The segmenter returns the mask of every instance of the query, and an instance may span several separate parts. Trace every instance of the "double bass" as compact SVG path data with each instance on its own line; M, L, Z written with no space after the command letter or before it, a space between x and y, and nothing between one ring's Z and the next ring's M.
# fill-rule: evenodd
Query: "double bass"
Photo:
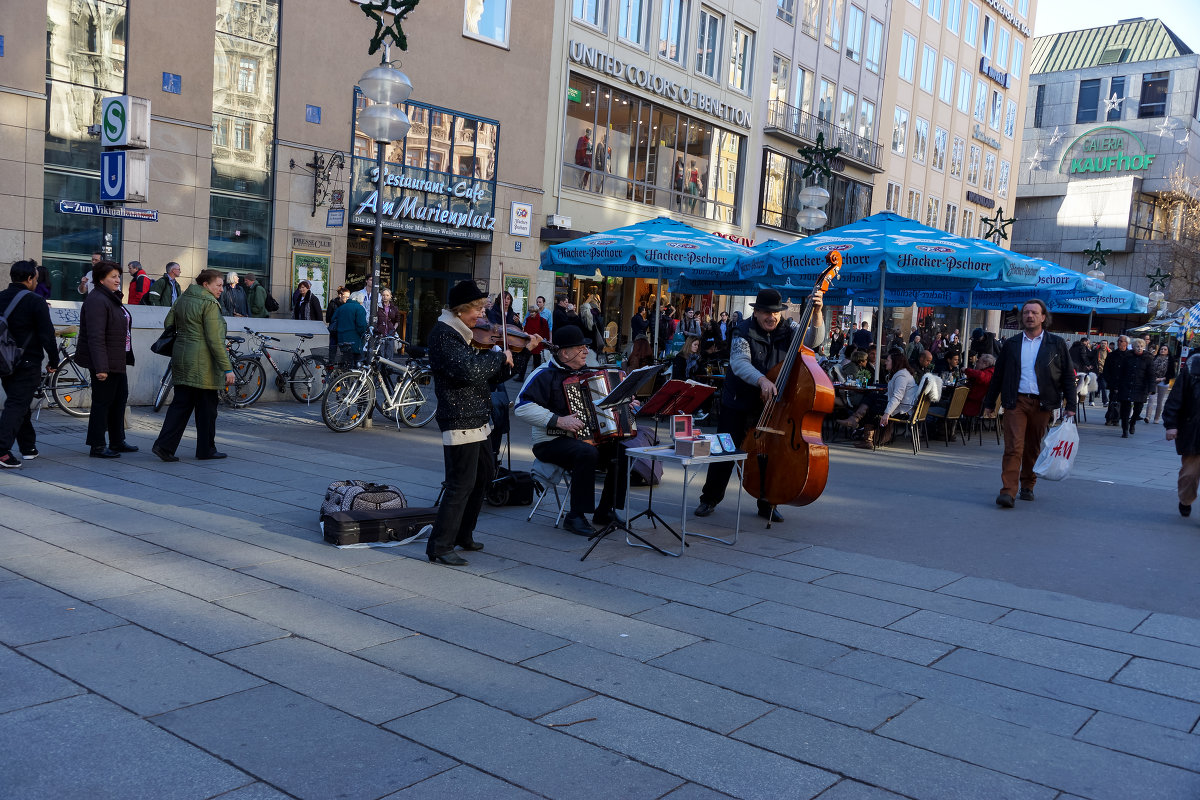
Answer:
M831 381L817 361L814 351L803 344L805 337L812 324L813 302L810 297L792 340L788 355L765 375L776 385L776 394L765 405L757 424L747 434L741 448L748 453L743 474L743 486L750 495L772 505L808 505L822 494L828 478L828 447L822 441L821 431L824 417L833 410L835 393ZM825 292L842 265L841 252L834 250L826 254L827 265L813 289Z

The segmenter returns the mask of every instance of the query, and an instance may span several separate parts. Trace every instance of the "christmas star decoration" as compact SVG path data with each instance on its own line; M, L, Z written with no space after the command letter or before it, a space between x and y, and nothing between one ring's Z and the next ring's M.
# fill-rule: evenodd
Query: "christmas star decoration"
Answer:
M1125 97L1118 97L1114 92L1111 97L1104 100L1105 110L1106 112L1119 111L1121 105Z
M401 26L402 19L415 8L420 0L350 0L360 6L364 13L376 23L376 29L372 37L368 54L375 54L383 44L385 39L389 39L402 51L407 50L407 40ZM385 15L393 17L390 24L385 20Z
M1029 167L1031 171L1037 170L1041 169L1041 164L1046 158L1041 154L1040 149L1035 149L1034 154L1028 159L1029 163Z
M1173 121L1169 118L1165 118L1156 128L1156 132L1159 137L1170 135L1174 129Z
M1002 240L1008 240L1008 230L1017 218L1005 218L1003 206L997 209L995 217L981 217L980 222L985 227L983 239L992 240L997 244Z
M1190 138L1190 130L1185 132L1184 138L1177 140L1177 144L1187 146L1189 142Z
M1082 254L1090 256L1086 265L1090 267L1094 265L1102 266L1106 266L1106 257L1112 253L1112 249L1104 249L1099 239L1096 244L1095 248L1088 250L1084 250Z
M1163 290L1172 277L1171 273L1162 273L1161 268L1156 268L1155 273L1147 273L1146 277L1149 279L1149 286L1151 290Z
M805 163L804 169L802 173L802 180L806 180L815 175L820 175L827 179L831 178L831 163L840 151L841 147L825 147L823 132L817 132L816 141L814 147L801 147L798 151Z
M1049 146L1052 147L1064 138L1064 134L1060 130L1060 129L1057 125L1053 132L1049 141Z

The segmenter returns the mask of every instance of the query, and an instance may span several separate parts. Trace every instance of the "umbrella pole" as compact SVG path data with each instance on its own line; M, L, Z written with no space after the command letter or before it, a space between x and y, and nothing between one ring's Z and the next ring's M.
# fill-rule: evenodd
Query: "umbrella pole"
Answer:
M960 335L960 341L964 341L964 353L961 363L961 367L965 369L969 364L971 339L967 332L970 323L973 301L973 288L969 293L968 298L968 302Z
M877 310L876 329L876 339L877 345L876 349L875 378L877 384L880 378L881 364L883 352L885 344L883 340L883 314L886 278L886 262L881 262L880 267L880 280L879 297Z
M1085 335L1090 337L1091 333L1092 323L1093 325L1094 308L1089 309L1089 315L1088 319L1087 328Z
M660 358L659 339L661 307L662 271L661 265L657 271L657 278L654 323L654 356L656 360Z

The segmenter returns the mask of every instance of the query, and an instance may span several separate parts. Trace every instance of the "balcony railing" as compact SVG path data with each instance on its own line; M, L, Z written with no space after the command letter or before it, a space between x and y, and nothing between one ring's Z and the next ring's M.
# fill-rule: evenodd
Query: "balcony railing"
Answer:
M780 134L814 144L818 133L823 134L824 145L828 147L837 146L841 148L840 156L855 160L873 171L882 172L881 164L882 146L878 143L818 117L808 112L774 99L768 103L768 116L765 127L766 132Z

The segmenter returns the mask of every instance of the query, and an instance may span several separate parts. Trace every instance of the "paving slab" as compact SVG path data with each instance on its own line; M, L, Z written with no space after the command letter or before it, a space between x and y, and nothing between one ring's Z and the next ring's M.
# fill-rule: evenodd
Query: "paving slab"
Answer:
M5 646L0 646L0 675L5 676L0 682L0 714L10 711L86 693L83 687L45 668L31 659Z
M159 588L147 592L96 601L96 605L144 628L208 654L259 643L289 635L287 631L172 589Z
M140 541L157 545L163 548L227 568L238 569L280 560L283 556L276 551L218 534L193 528L179 526L165 531L141 536Z
M411 631L322 600L284 588L274 588L219 600L221 606L336 649L349 652L411 635Z
M1176 766L1200 773L1200 736L1102 712L1094 715L1075 738L1113 750Z
M886 688L763 655L751 653L718 642L702 642L653 660L651 664L778 705L808 712L818 716L869 730L879 725L915 701L915 697Z
M0 642L15 646L127 624L125 620L79 600L22 577L15 580L0 582L0 606L5 610L0 616Z
M454 695L360 657L343 653L312 641L291 637L222 653L221 659L271 683L280 685L356 717L378 724L450 699Z
M951 596L937 592L914 588L895 583L838 572L813 582L817 585L887 601L914 608L918 608L987 623L993 622L1008 612L1007 608Z
M964 577L938 590L943 593L1007 607L1118 630L1131 631L1149 617L1149 612L1117 605L1087 600L1062 593L1021 587L1005 582L972 577Z
M421 560L399 556L393 556L385 561L364 566L352 568L351 573L385 584L398 587L408 592L436 599L466 608L481 609L532 595L529 590L500 582L488 578L453 570Z
M22 800L60 800L85 797L91 800L128 800L132 798L154 798L158 800L200 800L253 783L252 777L96 695L82 695L4 714L0 737L5 755L0 765L0 778L5 796Z
M895 603L771 575L748 573L716 584L717 588L727 589L788 605L807 609L880 627L885 627L913 613L917 609Z
M891 629L883 629L857 622L768 601L736 612L737 616L775 627L838 643L852 648L866 650L920 664L929 664L952 650L950 645Z
M944 570L934 569L914 564L818 546L814 546L783 556L784 559L833 571L868 577L921 589L936 590L961 578L962 574Z
M261 685L263 681L251 675L156 634L132 625L128 625L25 646L21 651L27 656L127 708L144 716L171 710Z
M77 522L72 524L39 526L36 530L37 538L77 554L110 566L116 566L128 558L154 554L165 550L162 546L137 537L113 531L89 522Z
M779 709L732 734L736 738L877 787L922 800L1053 800L1059 793L1055 790L877 735L788 709Z
M774 706L759 700L632 659L622 657L577 644L522 662L522 666L553 676L559 679L690 724L725 734L769 712Z
M997 621L997 625L1115 651L1200 669L1200 647L1192 646L1127 632L1020 611L1013 611Z
M619 564L613 564L591 571L587 576L590 580L601 581L646 593L651 596L725 613L735 611L758 602L758 598L681 579Z
M155 724L264 780L295 797L316 800L335 798L374 800L455 766L456 762L384 730L281 687L268 685L154 717Z
M837 781L837 775L790 759L607 697L595 697L538 720L547 726L570 725L562 729L570 735L626 755L695 783L748 800L783 800L792 798L809 800Z
M849 652L848 648L830 641L795 633L726 614L722 614L678 603L671 603L643 613L638 618L659 625L796 663L819 667Z
M533 718L591 696L591 691L523 667L510 664L430 637L417 635L401 640L361 650L356 655L416 679L477 700L526 718Z
M731 796L692 783L688 783L664 796L661 800L726 800Z
M1200 704L1172 698L1106 681L1097 680L1052 669L966 649L959 649L936 663L933 668L1084 707L1144 721L1178 730L1189 731L1200 719Z
M688 557L713 562L739 568L744 572L749 571L774 575L799 581L811 582L834 573L830 570L823 569L781 559L773 555L764 555L727 546L697 540L694 544L690 542Z
M365 610L368 614L435 638L512 663L568 645L568 640L541 632L478 612L421 596L416 596Z
M1031 634L927 611L921 611L891 626L890 630L895 630L980 651L1099 679L1111 679L1129 660L1129 656L1103 649L1081 645L1035 634Z
M593 579L593 575L577 576L533 565L522 565L489 574L492 579L528 589L534 592L588 605L622 615L632 615L663 603L662 599L644 593L613 585Z
M535 596L496 605L485 610L487 614L527 627L613 653L643 660L647 660L695 642L696 637L635 619L553 597Z
M458 698L440 706L413 714L387 724L389 729L532 792L554 798L612 798L616 800L647 800L660 797L683 783L681 779L558 731L466 698Z
M728 565L704 559L682 558L665 558L660 554L640 548L622 545L611 560L627 566L658 573L704 585L711 585L744 573L746 568ZM674 546L678 546L678 540L673 539Z
M1200 619L1169 614L1159 613L1153 613L1133 631L1138 634L1200 647Z
M819 796L819 800L902 800L901 796L880 788L874 787L852 780L847 779L841 781Z
M351 609L364 609L415 595L413 593L341 570L291 557L276 554L276 560L266 563L241 569L243 573Z
M921 701L879 729L879 734L1058 789L1101 800L1172 800L1200 796L1200 775L1086 743L1034 730L951 706L929 701Z
M208 602L272 588L271 584L183 554L169 552L128 560L121 564L122 569L153 582L197 597Z
M288 796L267 784L259 782L249 785L221 795L213 800L288 800Z
M466 765L460 765L381 799L384 800L474 800L536 800L539 796Z
M123 564L121 570L86 557L63 550L51 557L30 557L11 562L8 566L11 570L41 584L86 601L126 595L159 587L153 582L129 573ZM134 558L128 561L136 562L141 559ZM157 558L161 556L154 555L147 558Z
M1200 702L1200 670L1136 657L1113 680L1117 683L1128 686L1132 686L1160 694L1196 702Z

